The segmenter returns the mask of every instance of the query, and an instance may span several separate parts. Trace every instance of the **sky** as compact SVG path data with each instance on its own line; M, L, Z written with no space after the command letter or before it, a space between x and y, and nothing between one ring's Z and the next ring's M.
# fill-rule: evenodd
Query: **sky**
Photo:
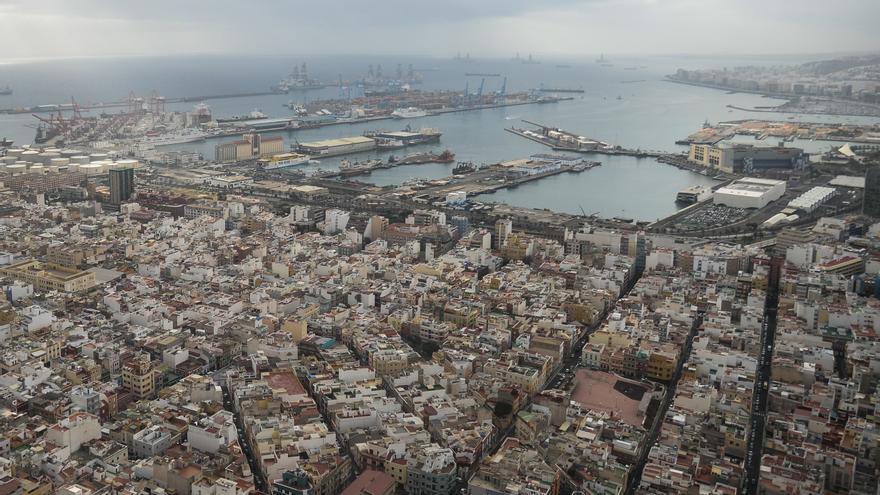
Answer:
M360 54L450 56L462 51L476 57L507 57L517 52L565 56L604 54L656 55L661 54L784 54L859 53L880 51L880 0L625 0L257 0L0 0L0 44L3 48L0 60L86 56L220 54Z

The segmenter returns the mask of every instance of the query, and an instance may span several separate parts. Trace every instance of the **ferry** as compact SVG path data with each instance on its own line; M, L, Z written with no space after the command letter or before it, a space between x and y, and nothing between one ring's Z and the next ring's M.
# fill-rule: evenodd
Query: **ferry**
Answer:
M206 132L195 129L185 129L178 132L153 136L149 136L143 141L147 144L154 146L162 146L189 143L192 142L204 141L210 134Z
M707 200L712 197L712 190L710 187L697 185L689 187L678 192L676 198L676 203L687 204L692 204Z
M376 143L377 147L381 149L397 149L405 147L407 145L401 140L388 137L376 137Z
M427 111L416 107L408 107L404 108L398 108L391 113L391 117L403 119L424 117L427 116Z
M270 157L260 159L258 162L264 170L272 170L286 168L310 163L310 156L303 154L290 152L274 155Z
M259 109L255 109L246 115L237 115L230 118L225 118L217 119L217 123L226 123L239 122L251 120L265 119L269 117Z

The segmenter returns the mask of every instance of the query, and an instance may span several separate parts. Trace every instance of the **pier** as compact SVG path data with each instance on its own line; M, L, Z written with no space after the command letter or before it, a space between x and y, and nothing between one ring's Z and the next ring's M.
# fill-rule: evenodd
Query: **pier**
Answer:
M414 187L407 194L427 202L444 201L449 192L465 192L468 197L490 193L500 190L514 188L524 184L548 177L565 173L580 173L601 165L600 162L581 160L577 164L569 165L561 165L554 169L528 174L518 172L502 163L484 167L463 176L453 176L428 182L424 185ZM399 193L406 187L398 187L394 193Z
M506 131L519 136L544 145L556 151L560 151L587 154L592 153L610 155L632 156L638 158L659 158L667 154L662 152L636 149L630 149L612 145L602 141L577 135L559 128L522 120L526 123L538 127L537 131L530 130L513 127L505 128Z

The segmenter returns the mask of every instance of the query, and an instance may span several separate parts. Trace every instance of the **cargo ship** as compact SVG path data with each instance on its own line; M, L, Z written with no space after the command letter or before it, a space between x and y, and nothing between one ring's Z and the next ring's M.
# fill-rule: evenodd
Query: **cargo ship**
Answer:
M579 88L541 88L538 90L542 92L563 93L584 93L586 90Z
M469 162L459 162L457 166L452 170L452 175L463 175L472 173L476 171L476 167L473 162L467 161Z
M433 152L423 153L418 153L397 159L393 157L389 158L389 162L395 163L397 165L420 164L427 163L449 163L453 162L455 158L455 154L448 150L446 150L439 154Z
M401 119L416 118L423 117L427 116L427 111L416 107L407 107L405 108L399 108L393 111L391 114L392 117Z
M311 157L304 154L290 152L276 155L266 158L261 158L258 162L264 170L273 170L286 168L310 163L309 162Z
M245 121L250 120L265 119L269 117L259 109L255 109L246 115L237 115L232 117L216 119L217 123L221 124L226 123L232 123Z
M698 186L691 186L678 192L676 198L676 202L681 204L688 205L700 202L711 198L712 194L712 190L710 187L697 185Z

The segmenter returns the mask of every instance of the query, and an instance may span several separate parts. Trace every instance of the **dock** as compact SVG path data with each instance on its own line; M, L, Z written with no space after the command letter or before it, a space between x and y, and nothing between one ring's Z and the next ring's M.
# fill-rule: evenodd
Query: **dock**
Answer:
M631 156L638 158L658 158L667 154L662 152L636 149L630 149L612 145L602 141L578 135L558 128L524 120L522 122L538 127L538 130L519 129L515 127L505 128L506 131L546 146L556 151L570 152L584 154L597 154Z
M414 187L407 194L426 202L444 201L449 192L464 192L469 197L495 192L500 190L514 188L524 184L552 176L567 173L578 173L586 171L601 165L598 161L580 160L578 164L562 165L554 169L530 174L520 174L502 164L497 164L483 167L465 176L451 176L446 178L429 181L426 185ZM395 189L396 194L406 187Z
M181 97L163 98L163 103L175 103L196 102L208 100L266 96L278 93L271 91L260 91L258 92L248 92L211 95L185 96ZM0 114L48 113L60 111L69 111L74 109L73 105L69 103L62 103L60 104L50 104L36 105L27 107L7 108L0 109ZM77 104L78 110L97 110L111 108L115 108L130 107L133 103L130 99L107 102L100 102L85 104Z
M439 154L433 152L421 153L417 153L405 156L393 161L371 160L365 161L361 167L356 161L355 166L337 171L328 171L320 174L320 178L346 178L370 174L374 171L381 170L390 169L401 166L434 163L453 163L455 154L449 151L445 151Z

